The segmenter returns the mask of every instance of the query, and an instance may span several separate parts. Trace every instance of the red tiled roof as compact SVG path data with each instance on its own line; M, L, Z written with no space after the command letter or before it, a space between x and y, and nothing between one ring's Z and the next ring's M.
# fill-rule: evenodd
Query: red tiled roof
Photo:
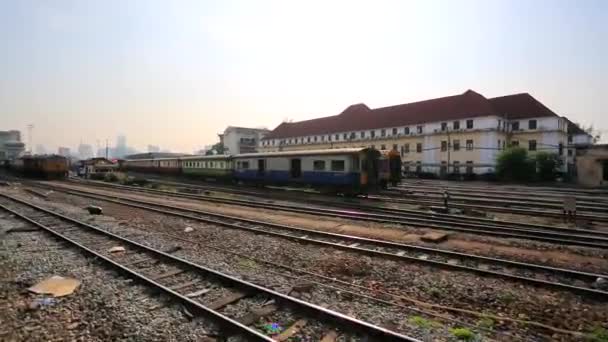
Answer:
M351 105L338 115L296 122L283 122L263 139L274 139L357 131L372 129L407 126L429 122L445 121L492 115L501 116L508 112L510 118L541 117L555 114L528 94L519 94L495 98L490 100L472 90L468 90L462 94L393 106L371 109L364 104Z
M529 94L527 93L522 93L518 94L510 95L488 99L496 110L503 116L509 120L535 117L558 116L556 114Z

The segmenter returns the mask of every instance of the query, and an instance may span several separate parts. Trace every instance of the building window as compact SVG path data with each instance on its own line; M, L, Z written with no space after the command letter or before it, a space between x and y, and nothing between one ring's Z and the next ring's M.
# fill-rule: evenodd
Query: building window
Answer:
M537 129L537 120L529 120L528 125L530 130Z
M455 151L459 151L460 149L460 141L458 140L453 140L452 143L454 152Z
M381 129L381 137L385 137L386 135L386 129Z
M335 134L335 140L338 141L339 141L339 134Z
M572 149L568 149L568 153L567 151L568 156L570 156L570 158L573 154L573 150Z
M361 132L360 133L360 138L363 139L365 138L365 132L363 131Z
M443 152L447 151L447 141L441 141L441 151Z
M466 150L473 150L473 140L467 140L466 143Z
M422 134L423 130L423 126L419 125L418 127L417 125L417 132L418 134Z
M460 122L458 121L454 121L453 124L453 129L456 130L460 129Z
M381 150L386 150L386 145L382 144L381 146Z
M325 136L323 136L325 135L321 136L321 141L324 141L325 140Z
M375 138L375 131L373 130L369 132L371 133L370 134L371 138Z
M537 140L529 140L529 150L532 151L536 151L537 146L536 141Z
M466 173L469 174L473 174L473 161L466 161Z
M307 137L307 142L310 143L311 142L311 138L309 137Z
M403 146L405 151L405 153L409 153L410 151L410 144L408 143Z
M422 172L421 163L422 162L418 161L416 163L416 173L420 173Z
M447 129L447 122L442 122L441 125L441 131L446 131Z
M328 141L332 141L332 136L330 135L328 135Z
M454 161L453 166L453 172L457 174L460 173L460 165L459 161Z
M342 160L332 160L331 163L331 170L334 171L344 171L345 169L345 162Z
M392 131L392 135L397 135L398 133L398 129L397 128L393 128Z
M317 136L314 136L313 140L314 138L314 142L317 142L318 138Z
M348 137L347 133L343 133L343 140L347 140L348 138Z
M518 147L519 145L519 141L515 140L516 141L511 141L511 146L514 147Z
M512 126L512 131L518 131L519 129L519 122L514 122L510 125Z
M356 137L356 133L355 132L351 132L350 135L350 139L355 139Z
M466 128L469 129L473 129L474 127L473 121L471 118L470 120L466 120Z
M244 161L242 162L241 163L241 168L244 169L249 169L249 163L248 161Z
M417 153L421 153L422 151L422 143L417 143L416 148Z
M411 172L410 171L410 168L409 163L410 162L406 161L404 162L403 163L403 171L407 173Z
M316 160L314 161L313 162L313 170L318 171L325 171L325 161L323 160Z
M391 148L395 151L399 150L398 149L398 145L397 144L393 144L393 148Z
M405 135L409 135L410 133L410 129L409 127L405 127L404 129L404 133Z

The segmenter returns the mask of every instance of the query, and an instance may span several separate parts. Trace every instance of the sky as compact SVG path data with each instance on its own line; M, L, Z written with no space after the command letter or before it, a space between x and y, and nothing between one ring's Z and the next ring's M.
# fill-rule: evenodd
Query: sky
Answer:
M149 143L177 152L189 152L216 141L227 125L274 128L286 119L296 121L337 114L353 103L364 103L373 108L459 94L470 88L488 97L527 92L559 114L603 130L604 141L608 136L608 1L598 0L423 1L289 0L226 1L182 0L55 0L0 0L0 130L21 129L25 143L28 124L34 124L33 145L43 144L53 151L58 146L76 147L81 141L95 146L97 141L114 143L118 134L126 134L128 145L144 151Z

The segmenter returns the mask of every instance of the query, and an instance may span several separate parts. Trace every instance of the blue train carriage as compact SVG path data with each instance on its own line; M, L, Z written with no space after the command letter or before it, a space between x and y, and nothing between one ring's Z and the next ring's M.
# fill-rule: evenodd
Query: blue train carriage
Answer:
M341 193L347 195L369 194L380 189L379 167L380 151L368 148L342 148L334 149L257 153L236 155L233 159L235 168L234 177L237 182L272 185L305 186L314 188L326 193Z

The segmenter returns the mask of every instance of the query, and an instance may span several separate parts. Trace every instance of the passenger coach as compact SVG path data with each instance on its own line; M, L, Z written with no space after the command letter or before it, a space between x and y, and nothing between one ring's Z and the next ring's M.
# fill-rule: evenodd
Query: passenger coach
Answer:
M209 156L203 156L181 157L182 173L186 176L208 180L232 180L233 164L231 156L227 155L213 155Z
M246 183L281 185L296 185L313 187L323 192L335 192L349 195L366 194L378 190L380 186L378 167L380 152L374 149L366 148L343 148L335 149L278 152L242 154L233 157L235 180Z

